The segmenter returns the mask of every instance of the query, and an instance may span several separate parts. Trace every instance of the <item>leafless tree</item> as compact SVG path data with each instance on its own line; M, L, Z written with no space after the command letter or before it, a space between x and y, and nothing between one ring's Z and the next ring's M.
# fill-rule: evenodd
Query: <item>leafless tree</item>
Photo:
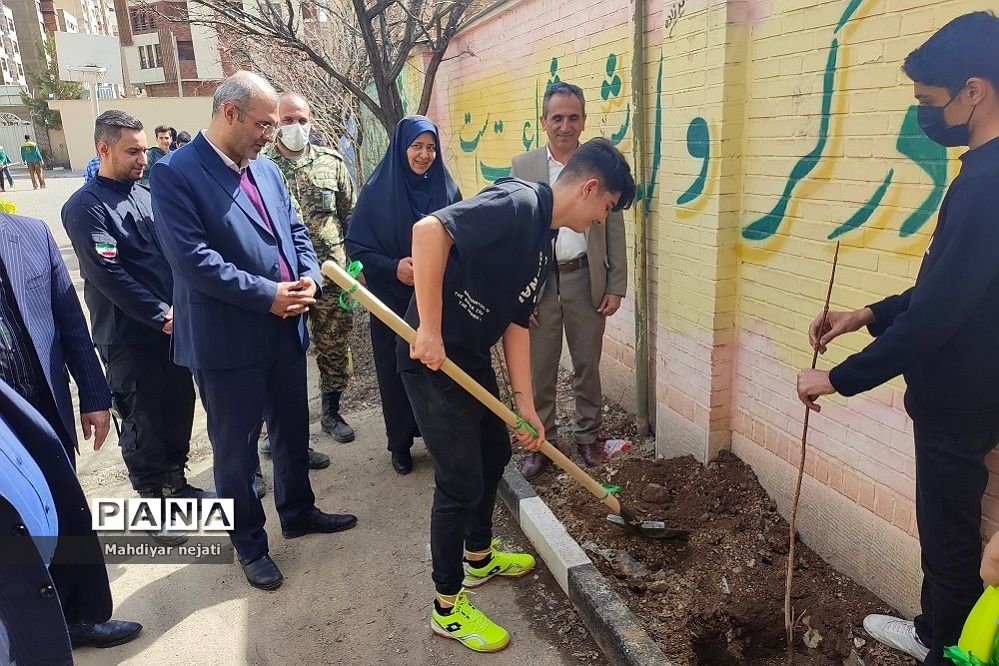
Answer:
M360 156L365 134L360 123L360 102L353 96L335 79L299 51L276 45L269 46L256 39L244 37L234 43L244 60L240 65L263 74L281 90L299 93L308 100L312 112L314 129L318 130L335 144L342 140L347 142L353 157L353 164L359 183L364 181ZM357 53L340 53L337 60L345 72L356 80L363 81L363 62Z

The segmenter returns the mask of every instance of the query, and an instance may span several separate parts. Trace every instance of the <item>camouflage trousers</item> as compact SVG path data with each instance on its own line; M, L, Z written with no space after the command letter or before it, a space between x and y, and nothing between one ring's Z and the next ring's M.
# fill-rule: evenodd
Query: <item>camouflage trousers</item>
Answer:
M310 307L309 316L312 343L315 349L320 376L320 389L323 393L344 391L352 373L352 363L349 343L353 325L353 312L344 309L338 304L342 290L334 283L326 278L323 291L315 304ZM342 245L332 246L313 236L313 242L320 261L332 259L343 266L344 260Z

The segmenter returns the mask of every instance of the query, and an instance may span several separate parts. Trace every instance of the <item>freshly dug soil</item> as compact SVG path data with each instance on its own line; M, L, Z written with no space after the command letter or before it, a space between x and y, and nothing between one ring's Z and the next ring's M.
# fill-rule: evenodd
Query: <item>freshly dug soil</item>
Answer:
M736 664L775 666L787 663L783 614L789 527L750 469L733 455L726 453L705 467L690 457L653 460L651 441L637 437L633 416L613 404L606 406L603 430L605 437L631 439L636 444L631 453L617 456L589 472L598 480L622 486L621 499L643 518L662 520L669 526L690 529L689 539L677 542L652 540L626 535L606 521L607 508L554 466L535 481L536 490L607 578L674 665L713 666ZM917 662L876 643L862 628L866 613L897 613L888 604L835 570L799 541L792 599L795 617L800 618L795 631L796 664L804 666L855 665L879 666L912 665ZM559 425L570 424L573 404L565 373L560 378L557 418ZM571 452L573 443L563 435L558 441L563 451Z
M618 593L675 666L782 666L788 657L782 618L789 528L749 467L729 453L705 467L690 457L653 460L653 439L638 436L633 415L611 402L604 406L603 436L632 440L632 452L614 457L602 466L588 470L598 480L622 486L621 498L641 516L691 530L687 541L657 541L628 536L606 521L607 508L554 466L533 482L538 492L578 542L590 546L589 556L615 587ZM799 541L793 593L795 616L800 618L795 630L796 664L800 666L859 666L858 656L868 666L913 666L917 662L874 642L861 627L867 613L896 613L887 603L836 571ZM369 315L362 310L356 314L352 342L355 373L344 395L345 412L379 403L368 334ZM558 446L582 464L574 449L569 426L574 408L568 372L559 373L556 421ZM506 380L497 356L493 358L501 387ZM515 445L515 465L524 458Z

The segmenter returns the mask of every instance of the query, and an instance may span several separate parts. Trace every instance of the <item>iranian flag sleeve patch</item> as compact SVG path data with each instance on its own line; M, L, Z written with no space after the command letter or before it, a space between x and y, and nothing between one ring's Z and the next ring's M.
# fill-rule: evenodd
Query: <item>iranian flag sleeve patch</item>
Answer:
M117 247L115 243L107 242L95 242L95 251L102 257L106 259L115 259L117 256Z

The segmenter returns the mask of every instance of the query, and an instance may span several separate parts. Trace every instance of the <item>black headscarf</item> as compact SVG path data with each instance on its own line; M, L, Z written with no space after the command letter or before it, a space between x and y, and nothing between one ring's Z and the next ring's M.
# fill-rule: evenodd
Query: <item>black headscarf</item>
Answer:
M360 260L364 266L364 274L369 284L377 293L389 289L401 296L411 294L411 289L396 280L395 272L398 261L412 254L412 226L421 218L460 200L462 195L443 163L438 132L434 123L424 116L414 115L403 118L396 127L387 152L362 189L350 220L346 241L346 249L351 258ZM411 143L423 132L432 132L438 147L437 157L423 177L410 169L406 152Z

